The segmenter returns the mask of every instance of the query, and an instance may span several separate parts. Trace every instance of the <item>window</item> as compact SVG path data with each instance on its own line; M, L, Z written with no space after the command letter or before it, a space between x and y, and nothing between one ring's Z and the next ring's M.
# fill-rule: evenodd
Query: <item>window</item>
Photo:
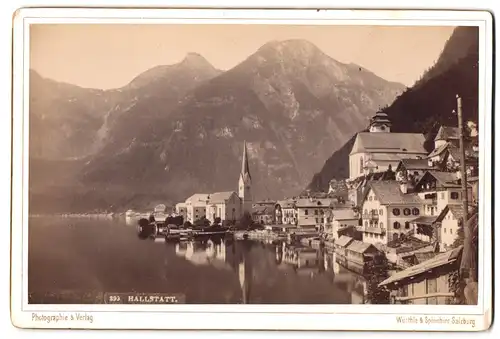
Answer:
M405 208L403 212L405 216L407 216L411 215L411 210L409 208Z
M383 222L380 222L379 225L380 228L383 228Z
M315 218L317 225L319 222L319 218Z
M383 209L379 209L379 215L382 216L383 214Z
M364 168L363 163L363 158L360 158L360 168L359 173L362 174L363 172L363 166Z
M304 212L306 216L307 214L308 216L308 210L306 208Z
M416 216L417 216L421 213L420 212L418 208L413 208L412 210L412 214Z
M407 222L405 222L405 229L410 229L410 224L407 220Z
M371 201L372 201L372 196L369 196L368 200Z
M315 216L316 215L318 215L318 211L316 208L314 211Z
M394 230L395 229L400 229L400 223L396 221L396 222L393 223Z
M459 199L459 193L457 192L451 192L450 197L451 199L455 200Z
M394 208L392 211L393 215L398 216L400 215L400 209L398 208Z
M446 235L446 228L444 228L443 231Z
M368 221L365 221L365 227L368 227Z

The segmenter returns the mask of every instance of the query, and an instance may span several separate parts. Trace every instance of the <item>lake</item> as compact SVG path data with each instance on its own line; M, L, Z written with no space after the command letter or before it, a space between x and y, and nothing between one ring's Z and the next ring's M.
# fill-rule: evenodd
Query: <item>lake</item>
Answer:
M310 250L299 262L291 254L291 246L281 242L267 244L262 242L225 240L212 240L201 242L170 243L141 240L137 237L134 225L128 225L125 220L70 218L30 218L29 233L28 274L29 304L50 303L98 303L103 301L99 297L103 292L118 293L136 292L145 293L167 293L184 295L187 304L356 304L365 302L366 284L363 278L336 263L335 255L325 250Z

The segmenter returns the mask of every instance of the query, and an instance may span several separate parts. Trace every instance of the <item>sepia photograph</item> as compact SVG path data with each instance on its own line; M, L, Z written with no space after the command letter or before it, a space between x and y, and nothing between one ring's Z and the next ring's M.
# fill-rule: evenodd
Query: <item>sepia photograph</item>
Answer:
M424 316L426 325L449 326L454 330L479 330L475 318L450 313L454 306L484 310L492 271L480 263L484 256L491 257L491 226L484 221L491 207L485 192L485 174L492 169L485 131L491 132L491 85L485 79L485 43L484 21L492 18L483 15L478 22L462 20L422 23L401 20L304 22L210 22L90 22L55 21L24 23L20 93L22 118L14 146L20 165L17 193L18 239L20 270L18 304L27 307L30 326L56 326L71 320L71 327L92 326L98 307L148 307L167 307L171 310L188 305L308 305L342 306L406 305L404 313L418 306L436 313L444 306L451 317ZM422 324L422 318L401 314L399 325ZM80 306L88 312L62 312Z

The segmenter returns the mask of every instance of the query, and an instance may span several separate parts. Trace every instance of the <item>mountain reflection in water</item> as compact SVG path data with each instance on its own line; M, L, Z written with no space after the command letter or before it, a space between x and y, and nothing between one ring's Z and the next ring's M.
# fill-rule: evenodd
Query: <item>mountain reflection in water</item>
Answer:
M257 304L348 304L365 302L366 283L361 276L342 267L336 262L335 254L302 246L294 246L281 242L265 243L261 242L214 239L173 243L164 243L137 239L135 229L113 220L72 220L68 226L68 220L35 218L30 220L28 282L31 303L79 303L69 298L46 298L47 295L64 295L70 291L77 293L106 292L180 293L185 295L187 304L202 304L248 303Z

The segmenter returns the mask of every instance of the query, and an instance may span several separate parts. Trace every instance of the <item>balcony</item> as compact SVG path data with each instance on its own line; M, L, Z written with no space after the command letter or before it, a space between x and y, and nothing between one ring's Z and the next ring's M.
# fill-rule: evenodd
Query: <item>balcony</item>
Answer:
M365 226L363 229L364 232L377 234L381 235L385 235L386 234L386 230L387 229L378 227L370 226Z
M368 213L363 213L362 217L364 220L368 220L377 221L379 220L379 216L377 211L375 210L373 210Z

